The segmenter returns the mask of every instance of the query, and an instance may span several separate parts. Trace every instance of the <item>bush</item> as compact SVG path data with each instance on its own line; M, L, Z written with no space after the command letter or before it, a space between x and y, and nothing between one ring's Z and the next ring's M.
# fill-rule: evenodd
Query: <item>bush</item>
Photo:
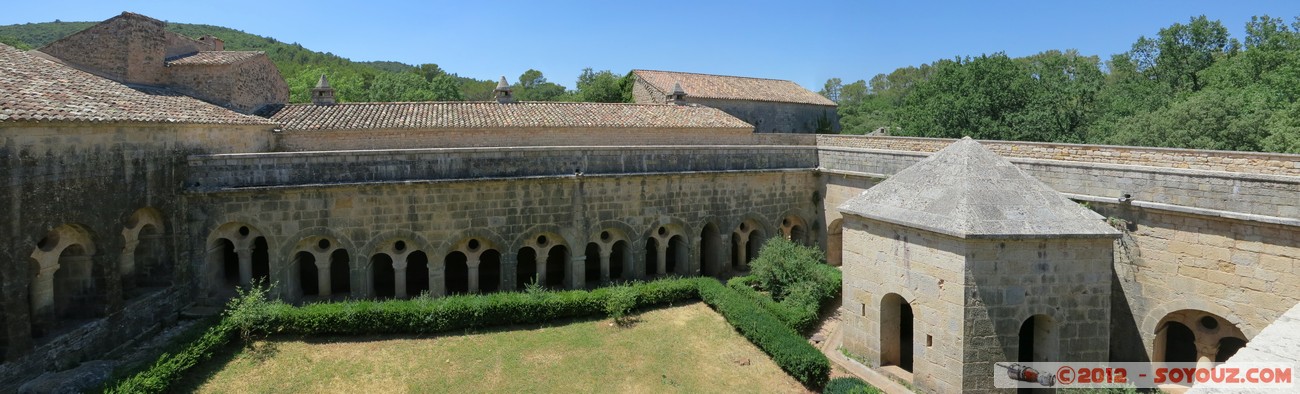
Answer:
M816 328L820 317L819 313L822 305L840 295L841 283L841 274L838 268L820 264L810 268L812 280L794 283L788 287L787 296L779 302L753 288L760 284L756 276L743 276L730 279L728 285L742 295L750 299L800 333L807 333Z
M809 388L819 388L825 383L830 371L829 360L793 329L751 300L734 290L715 281L699 281L699 295L702 300L714 308L741 334L773 358L774 362L793 377Z
M881 393L881 391L873 386L871 386L860 379L847 377L830 379L822 393L827 394L872 394Z
M636 305L637 299L637 292L632 288L628 286L618 286L611 289L610 294L605 303L605 310L608 316L615 321L618 325L623 326L629 323L626 319L627 316Z
M797 283L817 281L819 273L815 267L823 265L824 257L821 251L815 248L802 246L782 238L775 238L765 243L760 250L757 258L750 263L753 274L762 288L770 292L774 300L783 300L791 287Z

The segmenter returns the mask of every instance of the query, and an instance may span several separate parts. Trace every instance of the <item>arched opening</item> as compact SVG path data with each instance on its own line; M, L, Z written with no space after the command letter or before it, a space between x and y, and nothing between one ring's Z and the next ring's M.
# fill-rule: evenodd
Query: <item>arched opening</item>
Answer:
M883 297L881 303L880 330L880 353L882 366L896 366L908 372L913 372L913 332L914 318L912 308L908 302L898 294L890 293Z
M418 296L430 291L430 272L428 256L423 251L417 251L410 253L407 257L407 261L406 278L407 284L406 288L408 297Z
M1246 346L1246 341L1242 339L1233 337L1225 337L1220 339L1218 348L1219 348L1215 358L1215 362L1226 362L1242 348Z
M628 250L629 249L628 242L620 240L614 243L611 250L610 261L610 279L616 279L627 280L631 279L624 276L624 267L631 267L631 255Z
M1212 362L1229 358L1247 344L1244 333L1234 324L1214 314L1199 310L1186 309L1168 313L1157 326L1152 360L1167 362Z
M757 258L762 247L767 238L763 232L759 229L756 229L750 233L746 245L745 263L747 264Z
M239 258L234 245L231 241L223 238L217 240L216 255L220 257L221 277L222 281L227 287L232 288L238 287L240 279L239 266Z
M645 254L645 278L652 278L658 275L658 262L659 248L657 238L649 238L646 243Z
M827 236L827 247L826 256L828 264L834 266L842 266L842 254L843 250L842 237L842 219L835 219L831 224Z
M395 297L395 271L392 258L388 254L380 253L371 257L371 265L374 295L376 298L385 299Z
M345 297L351 293L350 266L350 257L346 250L339 249L332 252L330 256L330 264L329 273L331 293L332 295Z
M684 276L689 275L689 248L683 236L675 235L669 239L666 254L666 273Z
M140 230L136 233L134 243L135 249L124 254L124 259L132 259L131 263L124 261L121 265L133 267L128 271L122 272L124 298L132 298L146 293L150 290L165 287L170 284L170 269L163 261L165 252L162 235L157 227L151 224L142 224ZM128 248L133 240L128 240Z
M739 233L733 233L730 239L730 259L732 269L738 271L743 270L743 265L744 261L742 261L743 257L741 252L743 251L741 244L743 237L743 235Z
M469 293L469 285L468 281L469 275L469 270L467 265L468 259L466 255L458 250L447 255L444 260L445 272L445 287L448 295L465 294Z
M790 230L790 240L795 243L801 245L807 245L807 235L805 231L803 226L797 225L793 225Z
M550 248L546 262L546 286L555 289L564 289L568 272L569 254L567 248L561 245L557 245Z
M717 227L711 223L707 223L701 232L700 260L700 267L705 276L720 277L723 272L723 268L721 258L721 238Z
M1058 338L1055 321L1049 316L1040 314L1031 317L1022 322L1018 335L1018 356L1017 361L1024 362L1049 362L1058 361Z
M259 283L266 287L270 284L269 250L267 240L263 237L258 237L253 241L251 273L254 283Z
M584 275L585 288L596 288L601 282L601 249L599 244L593 242L586 245L585 252ZM612 260L609 264L613 265Z
M525 289L528 284L537 282L537 264L536 251L531 247L523 247L518 252L516 269L517 289L521 290Z
M501 256L499 252L493 249L485 250L480 256L479 275L479 287L480 293L489 293L496 292L500 290L502 280L501 275Z
M315 257L313 254L305 251L299 251L294 258L294 262L299 282L299 288L301 296L319 296L319 275Z
M1164 329L1164 357L1162 361L1173 363L1196 363L1198 353L1195 343L1195 333L1187 326L1179 322L1170 321L1166 323Z

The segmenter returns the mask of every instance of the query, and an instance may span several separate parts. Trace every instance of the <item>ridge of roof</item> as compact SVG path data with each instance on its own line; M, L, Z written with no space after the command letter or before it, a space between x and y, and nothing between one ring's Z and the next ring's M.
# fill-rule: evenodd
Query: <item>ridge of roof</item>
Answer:
M704 76L714 77L737 78L760 80L787 82L794 82L790 80L772 78L768 78L744 76L739 76L690 72L644 69L632 69L633 72L643 71L652 72L656 72L674 74L684 74Z
M669 71L636 69L631 72L637 76L637 80L664 94L672 92L675 84L681 84L689 101L690 97L713 99L734 100L803 104L825 106L838 106L834 102L792 81L779 79Z

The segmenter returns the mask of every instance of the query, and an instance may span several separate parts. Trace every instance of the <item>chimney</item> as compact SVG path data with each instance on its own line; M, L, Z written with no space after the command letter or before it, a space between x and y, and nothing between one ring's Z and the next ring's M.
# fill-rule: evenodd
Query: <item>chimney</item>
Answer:
M325 74L322 74L316 86L311 91L311 97L313 105L322 106L326 106L335 104L335 91L329 84Z
M512 94L512 88L508 84L505 76L502 76L497 86L494 90L497 103L511 103L515 102L514 96Z
M215 51L224 51L224 41L211 35L205 35L198 39L202 42L206 43L210 46L210 50Z
M679 105L686 105L687 103L685 99L687 95L678 81L674 86L673 92L666 97L668 102Z

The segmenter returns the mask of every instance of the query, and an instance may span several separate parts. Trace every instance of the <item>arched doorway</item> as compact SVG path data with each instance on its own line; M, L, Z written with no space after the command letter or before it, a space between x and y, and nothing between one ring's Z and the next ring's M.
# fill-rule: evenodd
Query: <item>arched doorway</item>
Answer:
M587 244L584 252L585 256L584 267L584 278L585 288L593 288L598 287L601 283L601 245L595 242L591 242Z
M346 250L338 249L331 253L330 258L331 259L329 277L332 295L341 298L347 298L351 293L351 277L350 257Z
M502 281L501 274L501 255L496 249L487 249L480 255L479 276L479 289L480 293L490 293L500 291Z
M1058 333L1054 319L1046 315L1038 314L1024 320L1018 333L1018 362L1048 362L1059 361Z
M666 260L665 273L674 275L689 276L689 247L686 242L684 237L680 235L674 235L669 239L667 249L665 255Z
M1157 325L1153 355L1153 361L1165 362L1211 363L1221 359L1226 360L1249 342L1239 327L1218 315L1200 310L1186 309L1168 313Z
M884 296L881 301L880 332L880 365L885 366L896 366L908 372L913 372L914 324L914 317L912 308L908 302L898 294L891 293Z
M396 283L395 279L396 275L392 257L385 253L380 253L372 256L371 260L372 280L373 280L372 287L375 297L381 299L387 299L394 298L396 293Z
M658 269L659 251L659 241L655 238L652 237L647 240L645 250L645 278L653 278L659 275Z
M567 248L562 245L555 245L549 249L546 264L546 287L554 289L564 289L568 272L569 258L569 253Z
M448 295L452 295L465 294L469 293L469 269L467 264L468 260L467 256L458 250L447 255L444 260L445 274L445 287Z
M632 266L631 254L629 250L628 242L620 240L614 243L611 249L609 270L611 279L618 280L630 280L631 278L624 275L626 267ZM632 270L628 268L627 273Z
M827 247L826 256L828 264L834 266L842 266L842 260L843 247L842 238L842 219L835 219L831 224L827 236Z
M406 290L407 297L412 297L424 295L430 291L430 269L428 256L422 251L414 251L407 256L406 279L407 283Z

